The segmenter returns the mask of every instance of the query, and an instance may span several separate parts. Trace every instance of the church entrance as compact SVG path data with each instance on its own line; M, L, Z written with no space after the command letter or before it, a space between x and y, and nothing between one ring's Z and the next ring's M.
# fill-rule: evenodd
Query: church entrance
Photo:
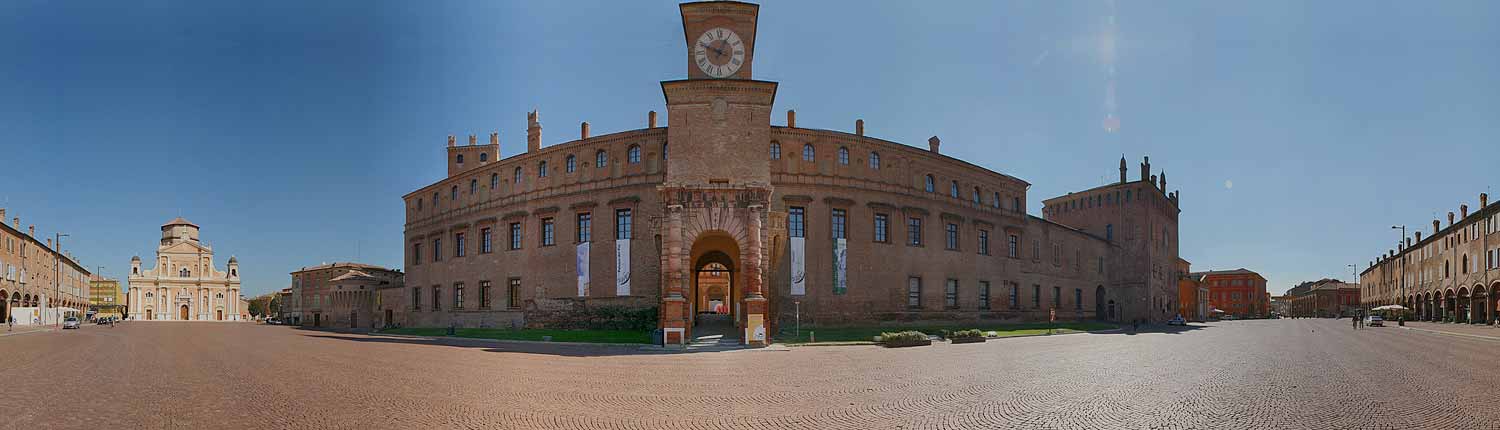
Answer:
M179 312L180 320L190 320L190 313L188 305L182 305Z
M145 320L152 320L154 319L153 310L151 309L146 309L145 312Z
M223 309L216 310L216 320L221 321L223 321L223 311Z

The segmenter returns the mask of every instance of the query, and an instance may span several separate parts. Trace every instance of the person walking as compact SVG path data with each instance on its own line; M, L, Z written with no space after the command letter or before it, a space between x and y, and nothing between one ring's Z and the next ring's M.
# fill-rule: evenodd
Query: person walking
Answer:
M8 322L7 320L8 327L8 331L13 331L13 325L14 327L15 320L14 316L8 316Z
M1356 317L1352 317L1351 320L1351 325L1352 329L1358 330L1359 328L1359 319Z

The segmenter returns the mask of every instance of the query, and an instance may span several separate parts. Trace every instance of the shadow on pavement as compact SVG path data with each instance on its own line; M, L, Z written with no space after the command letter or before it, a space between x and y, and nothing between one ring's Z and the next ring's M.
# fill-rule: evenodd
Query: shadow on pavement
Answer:
M1139 329L1133 330L1127 325L1118 330L1099 332L1091 332L1091 334L1104 335L1124 335L1131 336L1139 334L1157 333L1158 334L1178 334L1211 328L1212 326L1199 323L1192 323L1185 326L1151 325L1141 325Z
M552 355L574 357L591 357L629 355L674 354L692 352L683 350L670 350L646 344L638 345L624 345L608 344L590 345L586 344L515 341L454 337L434 337L399 335L388 335L363 331L334 330L305 327L293 327L309 333L302 334L309 337L359 342L458 347L483 349L488 352L503 352Z

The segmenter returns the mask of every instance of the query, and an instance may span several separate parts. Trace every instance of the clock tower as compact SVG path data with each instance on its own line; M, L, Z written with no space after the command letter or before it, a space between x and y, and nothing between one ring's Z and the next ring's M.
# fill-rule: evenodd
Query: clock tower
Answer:
M685 342L699 331L742 336L744 344L764 345L774 322L765 283L770 254L763 249L775 228L768 228L771 186L767 148L770 142L770 115L778 84L751 79L759 5L732 1L681 3L688 73L688 79L661 82L668 113L667 141L669 148L665 179L658 188L665 211L658 228L663 238L661 325L667 343ZM710 267L728 274L729 306L714 309L706 305L710 291L699 287L698 274ZM725 316L733 323L730 327L718 326Z

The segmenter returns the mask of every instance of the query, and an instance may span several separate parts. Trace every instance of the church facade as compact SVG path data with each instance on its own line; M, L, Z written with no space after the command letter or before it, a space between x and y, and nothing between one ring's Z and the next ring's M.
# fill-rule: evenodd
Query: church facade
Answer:
M214 261L214 252L208 244L200 241L198 225L179 217L168 222L161 227L162 236L157 249L153 268L144 268L140 256L132 257L128 282L128 318L141 321L240 321L245 310L240 299L240 281L237 258L231 256L224 271L217 270Z
M761 345L792 324L837 325L970 321L989 322L1065 320L1162 321L1174 315L1177 200L1142 162L1140 180L1127 181L1123 159L1120 183L1046 200L1045 218L1027 214L1027 181L941 154L942 139L931 137L922 148L865 135L862 119L848 132L797 127L795 111L787 111L784 125L771 124L778 83L752 78L759 5L736 2L681 3L687 78L660 82L668 112L665 126L649 111L644 128L594 136L583 122L577 140L542 148L540 113L528 113L527 152L501 158L497 132L483 145L472 134L465 146L449 136L446 149L447 177L404 196L405 287L384 299L392 323L406 326L569 327L606 313L598 309L652 309L667 342L681 342L719 322L733 327L724 334Z

